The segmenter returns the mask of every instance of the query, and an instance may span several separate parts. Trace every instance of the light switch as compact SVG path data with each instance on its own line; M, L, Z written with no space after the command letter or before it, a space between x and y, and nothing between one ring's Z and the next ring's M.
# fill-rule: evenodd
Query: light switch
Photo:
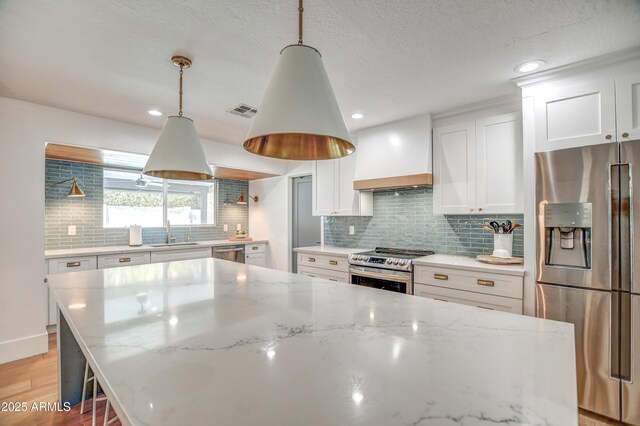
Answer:
M349 235L354 235L355 233L355 226L351 225L349 227Z
M75 236L76 234L76 226L72 225L69 225L68 228L68 235L71 236Z
M223 226L223 231L226 232L228 231L228 226L229 225L225 224Z

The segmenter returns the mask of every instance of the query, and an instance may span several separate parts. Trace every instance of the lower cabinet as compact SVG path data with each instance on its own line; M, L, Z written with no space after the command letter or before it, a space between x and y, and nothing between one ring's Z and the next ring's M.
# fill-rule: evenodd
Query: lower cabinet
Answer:
M143 252L139 253L130 253L115 255L102 255L98 256L97 265L99 270L100 269L119 267L136 265L149 264L151 260L151 252Z
M212 256L211 247L201 247L203 248L191 249L186 249L164 250L151 252L150 262L153 263L167 262L180 260L184 260L208 258Z
M245 264L257 266L265 267L266 265L265 253L247 253L245 256Z
M490 273L416 265L414 272L414 295L442 301L473 306L480 308L522 314L523 310L523 278L519 276Z
M313 253L307 253L299 252L297 256L298 274L316 278L323 278L331 281L349 283L348 262L346 257L323 255L317 255Z
M55 274L68 272L94 270L97 268L97 256L84 256L80 257L56 258L47 260L47 268L48 274ZM55 300L49 292L48 286L46 289L48 305L48 317L47 325L55 325L57 322L57 308Z

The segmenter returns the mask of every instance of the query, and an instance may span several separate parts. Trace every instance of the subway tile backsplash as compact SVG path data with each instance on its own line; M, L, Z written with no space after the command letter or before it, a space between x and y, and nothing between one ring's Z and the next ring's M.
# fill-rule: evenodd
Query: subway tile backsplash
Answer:
M433 210L433 197L432 188L409 189L375 192L373 198L373 217L323 217L325 244L346 247L361 247L365 248L378 246L433 250L437 253L470 256L481 254L491 254L493 250L493 232L480 229L482 224L487 224L494 219L500 223L508 219L523 224L523 215L434 215ZM522 228L514 231L513 256L523 256L523 237ZM355 226L355 235L349 235L349 226Z
M129 228L103 228L103 166L94 164L46 159L45 184L51 184L75 176L86 195L82 198L66 198L71 182L50 188L45 191L45 249L65 249L72 248L129 245ZM219 209L217 225L191 226L191 240L196 241L227 239L235 234L236 224L240 223L243 229L248 230L248 206L234 204L241 192L248 193L248 182L244 181L220 179L218 186ZM167 235L165 227L142 228L143 244L154 244L166 242ZM187 241L188 226L173 226L172 230L177 242ZM76 225L76 236L67 235L69 225ZM228 224L229 231L223 232L223 224Z

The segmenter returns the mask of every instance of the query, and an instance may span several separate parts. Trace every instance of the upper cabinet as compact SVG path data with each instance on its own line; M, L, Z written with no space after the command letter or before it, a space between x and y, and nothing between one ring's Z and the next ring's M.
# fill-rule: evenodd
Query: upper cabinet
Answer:
M640 139L640 72L637 72L615 77L616 107L617 129L617 137L618 141L623 142L626 140L633 140Z
M355 153L346 157L334 160L315 161L312 170L313 179L312 190L313 198L312 203L313 215L318 216L371 216L373 212L373 192L355 191L353 186L356 157Z
M399 180L411 182L413 177L418 178L428 174L430 180L431 170L431 116L426 114L361 130L357 133L358 143L356 150L357 156L354 179L358 182L394 178L403 178Z
M640 72L637 71L639 62L623 64L609 68L598 68L589 72L541 82L523 83L523 99L530 98L533 108L533 113L527 117L526 128L531 129L528 134L534 138L536 152L541 152L613 142L621 142L640 138Z
M433 129L433 135L433 206L435 214L515 214L523 212L522 186L522 131L520 113L509 113Z

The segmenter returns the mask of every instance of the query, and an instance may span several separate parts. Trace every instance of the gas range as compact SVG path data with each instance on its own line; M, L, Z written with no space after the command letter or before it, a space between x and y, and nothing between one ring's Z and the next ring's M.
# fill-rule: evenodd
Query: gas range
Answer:
M371 251L360 253L351 254L348 259L350 265L354 265L374 267L383 269L403 271L412 271L412 260L424 256L436 254L432 251L428 250L412 250L393 248L378 247Z

